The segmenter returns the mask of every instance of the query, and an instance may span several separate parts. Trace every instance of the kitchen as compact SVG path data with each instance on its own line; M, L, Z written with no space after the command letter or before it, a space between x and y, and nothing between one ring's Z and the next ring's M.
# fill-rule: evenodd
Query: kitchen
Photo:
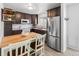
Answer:
M4 22L4 38L1 45L0 46L3 50L4 50L2 53L2 55L6 55L7 54L7 56L11 56L10 55L10 53L13 53L11 54L12 56L16 56L16 54L18 54L14 52L16 52L16 50L12 50L12 52L9 52L7 53L9 54L5 53L4 54L5 48L2 48L3 47L11 45L9 44L20 42L21 44L21 41L25 41L27 40L27 44L24 42L25 44L35 49L36 45L35 47L36 44L34 43L39 41L41 40L35 41L38 39L34 40L28 40L36 37L41 37L43 36L45 40L41 43L44 43L41 49L38 49L42 51L37 53L35 52L37 51L32 49L30 50L33 50L32 55L30 51L28 50L30 49L28 46L29 49L27 49L29 52L25 55L24 55L25 53L19 56L27 56L27 55L32 56L38 56L44 52L43 49L44 51L44 45L46 45L52 49L54 49L56 51L61 52L61 19L60 21L61 15L61 4L59 3L45 3L47 4L40 3L36 4L32 3L34 4L28 3L4 3L3 6L4 4L4 8L1 10L2 12L1 16L2 15L1 19L2 17L1 21ZM37 7L41 7L39 10ZM14 48L10 46L9 48ZM24 45L23 48L24 49L25 49ZM31 43L28 42L33 42ZM18 49L20 50L21 48ZM44 6L42 7L40 6ZM36 7L36 9L34 8ZM18 52L19 53L21 51ZM19 6L21 7L18 7ZM18 56L20 55L17 55Z

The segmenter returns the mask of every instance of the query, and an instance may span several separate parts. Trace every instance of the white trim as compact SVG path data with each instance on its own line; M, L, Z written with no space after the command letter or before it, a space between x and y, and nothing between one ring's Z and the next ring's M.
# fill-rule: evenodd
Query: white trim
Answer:
M67 4L63 3L61 5L61 52L65 52L67 48L66 45L67 45L66 42L67 44L66 39L67 41L66 36L66 19L65 21L66 15L66 5Z

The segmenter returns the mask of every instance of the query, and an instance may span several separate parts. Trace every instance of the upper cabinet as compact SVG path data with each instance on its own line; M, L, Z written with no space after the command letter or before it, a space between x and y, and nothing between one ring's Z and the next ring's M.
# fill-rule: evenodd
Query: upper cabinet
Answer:
M31 15L26 13L21 13L22 17L22 19L31 19Z
M6 8L2 9L2 21L12 21L13 24L20 24L21 23L21 19L26 19L30 20L33 25L37 24L38 22L38 15L36 14L29 14L16 11L12 11L14 10L7 8L5 9Z
M49 9L47 12L48 17L60 16L60 7L55 7L57 8Z
M38 25L38 15L31 15L31 22L33 25L34 27L37 23Z
M29 14L25 14L25 19L29 19L30 20L31 19L31 15Z
M13 23L21 23L21 20L22 16L20 12L15 11L14 13L14 17L11 19L14 20Z
M14 16L15 14L14 19L17 20L21 20L22 16L20 12L14 12Z
M5 21L12 21L13 15L14 17L14 12L11 10L13 9L5 8L3 9L2 10L2 20Z

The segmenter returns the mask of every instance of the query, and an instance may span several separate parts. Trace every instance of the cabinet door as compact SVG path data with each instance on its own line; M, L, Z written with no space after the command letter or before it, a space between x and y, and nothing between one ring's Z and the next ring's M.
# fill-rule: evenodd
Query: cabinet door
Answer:
M21 12L22 19L31 19L31 15L30 14L22 13Z
M27 14L25 14L25 19L29 19L30 20L31 19L31 15Z
M31 18L31 23L34 25L38 24L38 16L36 15L32 15Z
M48 17L60 16L60 7L56 7L56 8L48 10L47 13L48 13Z
M34 26L35 24L35 16L32 15L31 18L31 22Z
M15 12L14 15L15 15L13 19L15 20L14 23L21 23L21 20L22 16L20 12Z
M56 12L56 16L60 16L61 10L60 12L60 7L57 7Z
M21 13L17 12L16 14L15 12L15 19L17 20L21 20Z
M51 14L50 12L51 16L56 16L56 9L51 10Z
M21 13L22 19L25 19L25 14L23 13Z
M7 36L12 35L12 23L13 22L7 21L5 22L4 23L4 36Z
M48 10L48 17L56 16L56 10L54 9L50 9L52 10Z

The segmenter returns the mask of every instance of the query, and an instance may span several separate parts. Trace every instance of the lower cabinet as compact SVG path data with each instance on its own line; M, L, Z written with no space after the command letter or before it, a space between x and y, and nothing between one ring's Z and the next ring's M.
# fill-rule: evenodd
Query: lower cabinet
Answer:
M9 21L5 21L4 24L4 36L8 36L12 35L21 34L22 30L12 30L12 26L13 22Z
M13 32L12 30L12 35L21 34L22 32L22 30L14 30Z
M10 21L5 21L4 24L4 36L8 36L12 35L12 22Z
M35 32L40 34L44 34L48 31L44 30L36 29L31 29L31 32Z

